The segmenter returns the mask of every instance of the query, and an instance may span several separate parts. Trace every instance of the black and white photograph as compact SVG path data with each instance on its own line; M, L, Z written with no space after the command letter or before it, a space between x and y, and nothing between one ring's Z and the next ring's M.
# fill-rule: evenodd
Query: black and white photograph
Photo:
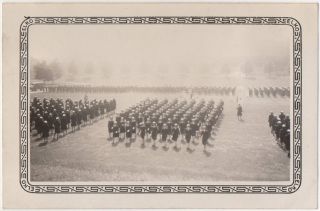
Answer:
M157 25L138 24L134 25L35 25L29 31L30 113L30 181L35 182L102 181L186 181L204 181L208 182L227 181L290 181L291 153L291 123L290 104L292 100L291 90L292 54L292 29L285 26L263 25Z
M3 203L5 208L88 208L92 209L107 208L170 208L317 208L317 156L318 48L318 4L282 3L84 3L35 3L7 3L3 5L2 40L3 47L2 102L2 127Z

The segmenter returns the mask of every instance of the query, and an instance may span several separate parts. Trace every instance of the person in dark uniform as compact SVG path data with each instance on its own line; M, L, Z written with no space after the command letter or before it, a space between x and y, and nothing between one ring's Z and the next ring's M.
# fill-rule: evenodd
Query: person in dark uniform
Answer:
M132 117L131 119L130 126L132 134L132 138L135 139L136 139L136 134L137 130L136 132L137 124L135 118L136 117Z
M123 117L121 117L120 126L120 131L119 138L121 139L125 139L125 135L126 129L125 130L126 125L125 121Z
M84 126L88 125L87 124L88 118L88 113L86 112L88 112L86 107L85 107L81 110L81 114Z
M146 130L145 123L142 121L139 126L139 135L141 138L143 142L142 144L144 145L145 143L145 138Z
M188 145L187 149L190 150L190 143L192 132L192 130L190 124L187 124L185 131L185 138Z
M283 111L281 111L279 115L279 117L282 123L283 122L284 122L285 117L286 117Z
M120 129L118 125L119 124L114 124L112 133L113 135L112 143L114 143L114 141L116 138L118 143L119 139Z
M279 120L281 122L279 117L274 116L273 121L272 119L272 124L271 129L272 127L271 131L274 136L275 136L275 134L278 122Z
M287 129L287 130L285 134L284 141L285 145L285 149L288 151L288 157L290 157L290 129Z
M274 112L271 112L268 118L269 127L271 128L273 123L273 118L275 118L274 114L272 113Z
M172 131L172 139L175 143L175 147L177 150L177 141L180 134L180 130L177 123L175 123L173 128Z
M279 121L277 121L275 128L276 141L277 139L278 141L280 137L280 133L282 126L280 119Z
M47 120L49 128L49 135L53 134L54 124L54 119L52 113L49 113L48 120Z
M132 128L130 127L130 123L128 120L125 125L125 135L126 141L130 143L131 142L132 134Z
M56 136L57 141L59 139L59 135L61 131L61 122L59 117L56 117L54 124L55 129L55 133L53 137L53 140Z
M146 133L147 139L149 139L151 132L151 122L150 118L147 118L147 120L145 124L146 128Z
M284 122L286 126L287 129L290 129L290 117L288 116L286 116Z
M43 136L44 142L47 142L47 140L49 136L49 132L50 128L47 121L44 121L43 128Z
M153 147L156 147L156 143L158 132L156 122L153 122L151 126L151 137L153 141Z
M163 147L167 148L167 138L169 131L168 127L166 123L164 123L161 130L161 136L162 142L165 142L165 146Z
M77 110L76 114L77 118L77 122L78 130L82 129L81 128L82 118L81 110L79 110L81 109Z
M179 126L181 134L181 141L185 140L184 139L184 137L183 137L185 134L186 123L184 119L185 118L181 118L179 124Z
M91 105L89 109L90 115L90 124L93 124L93 122L95 115L94 107Z
M204 151L206 151L206 146L208 142L209 136L210 138L210 133L205 126L204 128L203 126L202 133L202 143L204 147Z
M280 133L279 137L281 146L283 146L285 141L285 136L287 129L286 130L286 125L284 124L282 124L282 126L280 130Z
M62 136L68 135L67 134L67 123L66 114L63 114L61 120L61 128Z
M197 128L197 124L196 126L195 120L192 120L191 125L190 123L191 129L191 134L192 142L195 143L195 139Z
M168 128L168 138L169 142L171 142L172 130L173 124L171 118L168 118L167 124Z
M109 138L113 137L112 136L113 130L114 122L112 117L111 116L108 122L108 130Z
M241 105L239 103L237 109L237 114L238 120L242 120L242 116L243 110Z
M71 128L72 132L75 132L75 128L77 124L77 117L75 112L73 110L71 113Z

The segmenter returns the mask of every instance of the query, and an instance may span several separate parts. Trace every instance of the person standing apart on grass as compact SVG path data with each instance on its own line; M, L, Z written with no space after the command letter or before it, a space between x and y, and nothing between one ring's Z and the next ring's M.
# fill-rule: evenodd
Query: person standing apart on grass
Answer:
M61 122L59 117L56 117L56 119L54 123L55 131L55 133L53 138L54 140L55 136L57 141L59 139L59 135L61 131Z
M177 123L175 123L173 128L172 131L172 139L175 143L175 149L179 148L177 146L177 141L180 134L180 130Z
M45 143L46 143L49 136L49 132L50 128L48 122L46 121L44 121L43 128L43 138Z
M241 105L239 103L237 109L237 114L238 120L242 120L242 116L243 110Z

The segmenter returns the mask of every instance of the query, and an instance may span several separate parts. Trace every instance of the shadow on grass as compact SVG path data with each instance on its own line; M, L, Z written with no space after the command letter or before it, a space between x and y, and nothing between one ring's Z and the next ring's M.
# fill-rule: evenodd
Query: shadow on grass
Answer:
M125 145L127 148L131 147L132 141L131 143L131 139L130 141L125 143Z
M40 147L46 146L48 143L48 141L44 142L43 142L38 145Z
M140 146L141 150L142 149L146 148L145 142L144 144L143 142Z
M207 146L212 148L213 146L214 148L214 144L212 144L208 142L207 145Z
M210 157L212 153L206 150L203 151L206 156L209 157Z
M32 141L37 142L38 142L44 139L41 137L39 137L37 138Z
M159 147L155 146L157 145L152 145L152 150L156 151Z
M162 146L163 151L168 151L169 149L169 147L167 146Z
M192 141L192 144L196 146L200 144L194 141Z
M187 152L191 154L195 151L195 149L187 148Z
M112 146L114 147L119 146L117 145L121 142L119 141L115 142L112 142Z
M173 150L177 152L181 151L181 148L175 146L174 145Z

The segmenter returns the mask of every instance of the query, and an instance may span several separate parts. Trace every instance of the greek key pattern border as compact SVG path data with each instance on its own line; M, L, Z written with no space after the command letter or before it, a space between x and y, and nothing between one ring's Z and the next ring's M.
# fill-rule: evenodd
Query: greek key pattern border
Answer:
M19 107L20 138L19 142L20 152L20 183L22 188L26 191L32 193L132 193L235 193L262 193L266 194L285 193L292 193L298 190L301 184L302 178L302 130L301 126L302 122L302 29L300 24L296 19L289 17L220 17L208 16L198 17L193 16L191 17L151 16L146 17L26 17L21 24L20 29L20 86L19 92L20 96ZM288 185L34 185L29 182L28 169L29 165L28 160L29 155L28 150L29 145L28 134L29 109L28 102L28 67L28 39L29 28L34 25L51 25L49 24L62 25L109 24L197 24L220 25L286 25L292 27L293 45L293 127L293 152L291 156L293 161L292 184Z

